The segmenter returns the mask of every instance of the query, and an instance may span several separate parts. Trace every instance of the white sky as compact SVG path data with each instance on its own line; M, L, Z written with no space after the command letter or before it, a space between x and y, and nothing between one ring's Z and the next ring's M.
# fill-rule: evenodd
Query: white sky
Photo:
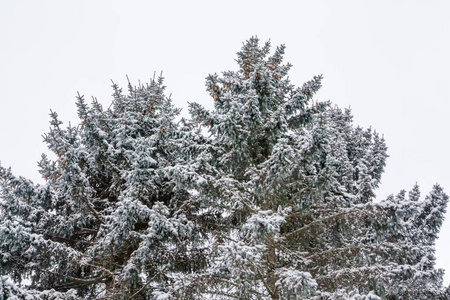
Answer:
M36 164L43 152L47 152L41 136L48 131L49 109L58 112L62 120L77 124L75 97L77 90L88 98L95 96L106 105L110 103L112 92L110 78L126 88L126 73L133 82L147 82L154 72L164 71L167 88L177 106L186 108L187 101L199 102L211 109L211 101L205 91L205 76L236 68L235 57L243 42L255 34L263 41L271 39L273 47L283 43L287 46L286 60L294 64L289 77L297 86L318 74L324 74L323 87L317 98L331 101L342 107L352 106L355 123L365 127L371 126L384 135L389 148L387 166L378 195L379 200L402 189L409 189L418 181L424 197L438 181L450 195L450 157L448 153L450 121L450 17L450 1L417 0L349 1L143 1L12 1L0 0L0 160L3 166L11 166L15 174L25 176L37 182L41 181ZM449 214L437 244L438 266L449 270L444 281L450 281L450 219Z

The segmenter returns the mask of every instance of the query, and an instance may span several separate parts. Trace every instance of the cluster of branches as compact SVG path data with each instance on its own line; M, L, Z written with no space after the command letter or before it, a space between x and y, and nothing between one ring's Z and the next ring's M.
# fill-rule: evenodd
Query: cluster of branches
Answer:
M251 38L238 53L238 70L208 76L206 86L214 102L214 110L208 111L195 102L190 104L190 119L175 121L180 111L164 93L163 77L154 79L147 85L129 86L127 95L114 83L113 103L106 110L95 99L89 106L82 95L78 95L76 104L81 122L78 126L64 128L56 113L51 113L51 129L44 139L55 158L51 159L44 155L38 166L46 184L37 185L26 179L13 175L10 169L0 167L0 204L2 215L0 222L0 298L35 299L449 299L450 291L442 286L443 270L435 269L434 245L445 214L448 197L437 184L423 200L416 184L408 194L404 191L381 202L374 203L374 191L380 183L387 155L383 138L373 130L353 126L351 112L312 98L321 86L322 76L317 76L300 87L294 86L287 77L291 65L283 63L285 46L279 47L270 55L270 42L261 46L257 38Z

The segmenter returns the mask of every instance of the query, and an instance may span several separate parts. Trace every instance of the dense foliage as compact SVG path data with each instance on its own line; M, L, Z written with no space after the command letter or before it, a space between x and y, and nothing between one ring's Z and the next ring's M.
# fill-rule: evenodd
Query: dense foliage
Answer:
M284 46L279 46L271 56L269 42L260 47L258 38L250 38L238 54L238 70L207 77L206 87L214 102L214 110L208 111L195 102L190 104L190 120L175 121L179 111L165 95L162 78L154 79L147 85L129 86L127 95L114 83L113 103L105 110L95 99L90 107L79 94L76 102L81 123L76 127L63 128L56 113L51 112L51 130L44 138L55 159L43 155L39 167L46 184L36 185L1 166L0 275L0 299L395 299L449 299L450 290L442 287L443 270L435 269L434 245L444 217L448 197L437 184L423 200L417 185L408 193L404 191L381 202L374 202L374 191L379 185L387 154L383 138L373 130L353 126L351 111L312 99L322 84L319 76L297 88L288 79L289 64L283 64Z

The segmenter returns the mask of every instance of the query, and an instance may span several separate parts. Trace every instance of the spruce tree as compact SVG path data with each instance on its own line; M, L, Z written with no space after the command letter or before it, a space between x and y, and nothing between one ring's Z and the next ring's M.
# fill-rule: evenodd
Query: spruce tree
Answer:
M322 76L317 76L300 87L293 86L287 75L292 65L283 63L285 47L280 45L271 55L270 42L261 46L257 38L250 38L238 53L238 70L207 76L206 87L215 105L211 112L196 103L189 104L190 119L174 120L180 112L164 94L163 78L153 80L147 85L129 86L127 95L114 83L112 104L106 110L94 99L90 106L80 94L76 103L81 123L77 126L64 128L56 113L51 112L51 128L44 138L55 158L43 157L38 166L46 183L37 185L1 166L0 275L0 299L449 299L450 293L442 287L443 270L435 269L434 245L444 217L448 197L437 184L423 200L417 183L410 192L403 191L380 202L374 202L376 189L380 183L387 156L387 148L383 139L376 131L353 126L351 111L313 98L322 85Z
M384 169L387 149L382 137L373 130L353 126L351 112L334 106L329 102L314 101L313 96L321 86L322 76L317 76L299 88L291 84L287 75L291 65L282 63L285 47L280 45L271 56L269 42L260 47L258 38L253 38L245 43L237 58L239 69L209 76L206 85L214 103L214 110L209 112L196 103L190 106L193 123L204 128L210 135L199 156L208 157L208 168L199 171L206 180L199 191L199 197L217 218L210 243L214 250L209 267L201 276L206 282L203 292L215 299L418 299L445 298L449 296L442 288L442 270L434 270L434 244L443 219L448 198L437 184L423 202L418 200L420 193L417 185L410 193L410 199L406 199L404 190L395 198L378 203L374 202L375 190L378 186Z
M197 254L195 245L197 233L195 222L188 216L196 210L189 202L188 192L181 187L173 166L181 163L181 144L183 139L174 120L179 112L164 94L163 78L159 78L144 86L133 87L129 84L129 95L123 95L122 91L115 83L112 106L105 110L95 99L91 106L87 105L83 96L78 95L76 104L81 122L79 126L64 129L56 113L52 112L50 132L43 138L55 155L54 161L44 155L39 163L40 172L47 182L43 185L35 185L28 180L13 175L9 169L1 168L2 185L1 206L4 216L0 223L1 275L5 275L3 289L4 299L15 296L25 299L27 295L38 298L85 299L150 299L157 296L167 283L171 273L179 271L187 272L202 265L203 258ZM25 288L12 285L21 283L25 279L31 282Z

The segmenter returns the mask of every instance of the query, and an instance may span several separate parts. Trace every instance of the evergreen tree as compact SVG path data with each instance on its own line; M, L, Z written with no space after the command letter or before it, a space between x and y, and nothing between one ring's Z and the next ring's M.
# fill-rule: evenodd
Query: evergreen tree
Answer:
M95 98L90 108L79 94L77 104L80 126L63 129L56 113L52 112L50 132L43 137L56 156L54 161L44 155L39 164L40 172L46 180L46 185L33 185L30 181L15 177L9 169L1 168L2 184L2 198L1 207L4 214L0 227L2 275L9 275L13 281L20 284L24 278L32 281L26 288L42 299L53 289L67 299L76 294L77 298L94 299L148 299L161 293L172 275L179 271L186 272L201 266L204 259L196 251L197 225L190 215L196 210L189 202L189 194L180 185L173 167L182 162L180 147L183 139L174 120L179 112L164 94L163 78L159 78L146 86L133 87L129 84L129 94L125 96L117 85L113 85L114 90L112 106L105 111ZM4 289L6 294L24 290L18 288Z
M38 165L46 184L36 185L1 166L0 275L0 299L325 299L449 299L450 289L441 287L443 271L435 269L434 245L444 217L448 197L437 184L422 201L418 185L376 204L373 199L384 169L387 149L382 137L373 130L353 126L351 112L312 98L321 86L322 75L296 88L287 77L291 64L283 64L285 46L280 46L271 55L269 42L260 47L258 38L251 38L238 53L238 70L207 76L206 87L214 102L214 110L208 111L195 102L190 104L191 119L174 122L179 112L164 94L163 78L152 80L149 85L134 87L129 83L127 96L115 83L112 105L106 110L95 100L88 106L83 96L78 95L76 102L81 124L63 129L56 113L51 112L51 129L44 138L55 159L44 156Z
M270 56L270 43L260 46L257 38L251 38L238 54L238 71L208 76L206 86L214 102L214 110L209 112L196 103L190 106L193 123L208 130L210 135L199 155L208 158L207 167L199 170L206 181L199 191L199 199L216 218L211 240L213 255L208 268L200 276L207 284L202 292L215 299L407 299L427 299L448 297L442 288L442 270L434 270L434 243L443 219L448 197L437 184L425 201L418 201L420 194L417 185L410 193L410 199L406 200L404 190L395 198L374 204L374 190L379 185L387 155L384 140L373 129L353 128L351 112L332 106L330 102L313 101L312 96L320 89L322 77L318 75L298 89L292 85L287 75L291 65L282 63L285 47L280 45Z

